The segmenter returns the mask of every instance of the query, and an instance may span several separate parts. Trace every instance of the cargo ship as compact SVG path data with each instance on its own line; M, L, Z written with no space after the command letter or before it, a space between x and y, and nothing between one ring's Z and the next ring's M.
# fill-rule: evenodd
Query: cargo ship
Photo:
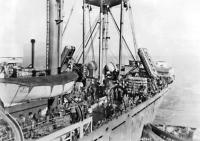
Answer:
M1 68L1 72L5 77L0 79L0 140L25 141L74 141L78 140L83 141L117 141L139 141L141 136L144 125L152 122L159 106L163 98L168 92L174 80L174 75L173 68L168 66L165 62L154 62L146 48L138 48L135 36L132 11L130 1L126 0L83 0L82 6L83 12L82 19L83 29L82 27L83 38L81 47L77 49L73 46L65 46L62 52L62 38L65 28L63 25L63 18L64 0L47 0L47 19L46 52L46 70L36 70L34 66L35 53L34 55L35 40L31 38L32 52L32 63L29 67L25 68L17 66L7 67L5 63ZM111 18L119 35L119 46L116 50L118 53L118 63L109 62L107 54L110 48L108 45L109 39L109 19ZM127 12L129 15L134 47L129 47L124 36L125 32L124 27L124 16ZM93 24L89 24L90 26L88 34L85 34L86 18L86 10L91 11L92 7L99 7L99 14ZM123 54L122 47L127 48L132 57L128 64L122 64ZM119 26L111 10L114 6L120 6L120 21ZM93 43L94 37L99 33L98 47L94 47ZM93 56L91 60L87 61L88 52L92 52ZM98 49L98 64L95 57L94 49ZM131 52L135 50L135 55ZM10 68L11 71L6 70Z

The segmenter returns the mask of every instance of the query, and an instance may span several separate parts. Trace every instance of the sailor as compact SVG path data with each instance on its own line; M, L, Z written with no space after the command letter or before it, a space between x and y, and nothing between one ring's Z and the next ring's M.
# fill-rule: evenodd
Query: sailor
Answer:
M106 119L110 119L113 114L113 110L114 110L111 104L112 103L107 104L105 112L106 112L105 116L106 114Z
M75 87L76 91L79 91L80 93L81 87L83 87L83 83L81 82L76 82L76 86Z
M1 70L2 76L0 77L7 78L9 77L9 67L6 62L4 62Z
M113 80L117 80L118 79L119 71L118 71L115 69L114 68L113 75Z
M96 91L95 87L92 85L88 87L88 93L89 95L88 100L90 101L88 101L90 104L94 104L95 98L96 100L96 94L95 96Z
M11 68L13 69L13 71L10 77L16 78L17 76L17 68L13 68L15 67Z
M74 101L71 101L70 105L70 109L71 117L72 121L70 122L75 123L77 119L76 106Z
M77 129L76 128L73 132L72 130L72 141L78 141L80 135L79 134Z
M1 110L5 111L3 110L5 109L3 101L2 101L0 97L0 106Z
M28 126L32 126L33 120L33 113L31 112L29 112L27 119L26 117L26 122Z
M26 117L27 130L28 128L27 136L25 137L29 138L33 136L33 130L34 126L33 113L31 112L29 112L27 119Z
M25 120L26 120L24 115L22 114L20 114L19 117L18 122L22 129L25 127Z
M71 134L72 138L72 141L77 141L78 140L76 136L75 137L75 132L73 131L71 132L72 136Z
M44 116L42 114L42 110L40 109L39 108L37 116L38 122L39 123L44 121Z
M60 110L62 110L57 107L59 106L57 106L53 108L53 111L54 117L59 117L60 115Z
M5 71L3 66L0 66L0 78L4 78L5 76Z
M128 107L129 103L129 99L128 94L124 94L123 99L124 102L126 107Z
M133 107L134 106L133 99L132 97L129 97L129 102L128 100L129 106Z

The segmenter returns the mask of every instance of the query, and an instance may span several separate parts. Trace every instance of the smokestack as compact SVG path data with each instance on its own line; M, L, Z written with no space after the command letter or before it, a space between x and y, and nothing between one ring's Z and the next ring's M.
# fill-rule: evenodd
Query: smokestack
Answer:
M34 64L35 50L35 39L31 39L32 50L31 55L32 55L31 57L32 59L31 58L32 64L32 68L34 68Z

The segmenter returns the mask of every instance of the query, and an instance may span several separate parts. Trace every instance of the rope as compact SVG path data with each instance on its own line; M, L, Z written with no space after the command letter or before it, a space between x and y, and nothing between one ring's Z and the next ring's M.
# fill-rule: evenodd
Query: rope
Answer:
M70 13L65 26L63 31L62 36L63 36L68 26L70 20L73 12L74 10L75 5L77 1L78 0L75 0L73 5L70 11Z
M97 26L98 22L98 17L97 20L94 26L92 33L93 33ZM89 39L90 39L92 35L91 33L85 45L85 49L86 48L88 43L89 43ZM81 57L82 57L83 53L82 52L80 56L79 57L79 58L77 62L79 62Z
M92 58L93 62L95 59L94 54L94 50L93 46L90 46L87 51L86 54L85 58L86 56L85 61L87 59L90 49L92 49ZM95 37L96 38L98 31L99 30L97 30L94 35L93 38L91 38L92 41Z
M89 17L89 22L90 30L90 34L92 34L91 21L91 10L92 10L91 6L88 7L89 15L88 13ZM91 37L91 46L90 44L92 51L92 60L95 61L94 52L94 48L93 37Z
M99 19L98 15L97 18L96 18L94 23L92 27L93 31L94 31L97 25ZM91 35L89 31L86 38L87 43L85 44L85 48L87 46L88 42L91 37ZM82 43L79 48L81 49L81 51L77 57L78 59L78 56L82 56ZM80 53L81 53L81 54L80 55Z
M134 22L132 10L130 2L129 4L129 9L128 7L129 15L129 19L132 33L134 45L135 50L136 60L139 60L139 58L137 54L138 46L136 40L134 26Z
M118 26L116 21L111 11L109 9L109 12L113 21L118 32L119 34L120 32L120 30L119 26ZM124 42L123 42L127 48L133 59L135 60L134 56L131 51L123 35L122 38Z
M81 44L78 48L77 53L76 51L74 56L76 56L75 59L76 61L82 53L82 49L83 43L81 43ZM98 16L97 16L92 26L93 31L94 30L98 22L99 18ZM89 39L88 39L90 36L90 32L88 32L85 39L86 39L87 44L88 42ZM85 48L87 45L86 43Z

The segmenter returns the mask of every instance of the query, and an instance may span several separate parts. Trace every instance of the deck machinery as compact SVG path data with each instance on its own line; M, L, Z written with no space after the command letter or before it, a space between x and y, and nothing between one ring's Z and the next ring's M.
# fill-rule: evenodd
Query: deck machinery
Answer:
M70 141L77 139L84 141L94 141L101 140L105 141L116 140L139 141L142 131L144 125L153 121L156 111L164 96L168 92L169 86L174 80L174 74L170 74L171 68L167 68L159 67L159 73L165 68L165 73L159 74L156 67L147 50L142 48L138 49L134 32L133 25L131 25L133 37L135 56L132 53L123 35L125 31L123 30L125 9L128 9L131 15L131 6L129 1L124 0L83 0L83 42L80 56L82 56L82 62L73 59L72 54L76 55L75 47L66 47L61 55L62 40L63 8L63 0L47 0L47 32L46 47L47 51L46 56L46 73L42 76L10 78L0 79L1 102L0 119L0 138L11 139L17 141L30 140L45 141L43 140L53 141L57 140ZM109 14L119 34L118 65L109 65L107 54L109 50L108 43L109 38L108 35L108 16ZM85 4L93 5L99 7L99 16L95 22L94 27L88 38L85 35ZM85 60L87 45L97 27L99 32L98 61L98 65L94 61L87 63ZM122 65L122 49L124 43L131 54L132 60L129 65ZM120 4L120 25L119 27L110 9ZM24 126L24 117L32 123L28 126ZM38 123L43 111L45 113L42 121ZM33 122L33 114L36 115L37 122ZM96 70L98 70L98 75L93 75Z

